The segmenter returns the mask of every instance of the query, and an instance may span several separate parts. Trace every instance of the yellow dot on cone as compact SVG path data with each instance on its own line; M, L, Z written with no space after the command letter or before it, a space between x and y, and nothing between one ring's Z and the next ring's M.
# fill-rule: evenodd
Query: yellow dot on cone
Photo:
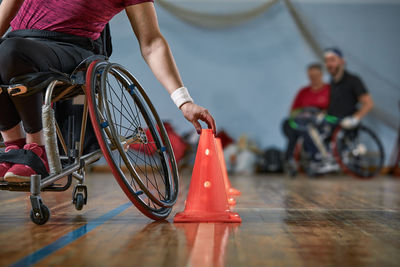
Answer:
M211 187L211 182L210 181L206 181L205 183L204 181L204 187L207 188Z
M210 150L208 149L205 150L205 155L209 155L210 154Z

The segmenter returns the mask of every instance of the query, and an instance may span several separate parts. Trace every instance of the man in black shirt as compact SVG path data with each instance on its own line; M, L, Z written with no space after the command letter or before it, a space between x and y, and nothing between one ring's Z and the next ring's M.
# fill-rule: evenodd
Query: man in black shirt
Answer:
M345 68L345 61L342 52L336 48L325 49L324 60L325 58L325 65L332 78L330 96L330 101L327 112L330 115L337 117L342 121L340 123L343 128L352 128L358 125L360 121L373 107L373 101L360 78L348 72Z

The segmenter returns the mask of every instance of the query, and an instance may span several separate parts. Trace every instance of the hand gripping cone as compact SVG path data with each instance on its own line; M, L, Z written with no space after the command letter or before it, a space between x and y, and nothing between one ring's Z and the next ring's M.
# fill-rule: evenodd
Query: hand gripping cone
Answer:
M238 190L232 187L228 175L225 161L223 151L222 143L220 139L221 138L216 138L216 142L218 153L220 160L223 176L226 188L226 191L229 199L234 199L230 196L237 196L241 195L241 192Z
M184 211L176 214L173 222L228 222L237 223L242 221L238 214L230 211L227 198L221 167L219 160L214 136L212 130L208 129L203 129L200 138L196 156L194 168Z

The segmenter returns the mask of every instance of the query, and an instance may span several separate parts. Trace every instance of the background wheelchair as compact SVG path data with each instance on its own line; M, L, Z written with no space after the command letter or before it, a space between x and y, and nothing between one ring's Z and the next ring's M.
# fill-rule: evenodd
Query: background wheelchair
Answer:
M177 167L170 141L160 118L145 91L133 75L120 65L108 62L104 56L93 56L83 61L70 75L57 72L36 73L13 78L11 86L2 88L3 93L8 93L14 97L21 97L36 90L45 90L45 95L42 118L46 149L49 163L49 175L32 175L30 183L14 183L0 182L0 189L15 191L31 191L30 199L32 207L30 217L33 222L40 225L46 223L50 216L50 211L44 204L40 195L41 191L64 191L71 187L73 179L77 180L73 193L73 203L77 210L81 210L88 200L88 194L85 182L85 166L99 160L103 155L110 167L113 175L124 192L133 204L145 215L154 220L166 219L177 199L179 182ZM58 101L72 98L81 94L85 98L79 137L75 139L74 116L68 119L68 135L65 139L56 121L52 104ZM88 115L89 114L100 149L85 153L83 148ZM133 145L137 149L130 149Z
M342 171L358 178L369 178L373 177L381 172L384 161L384 150L381 142L374 132L367 127L361 124L353 129L345 129L340 126L338 118L329 115L320 117L321 111L316 108L304 108L296 117L289 119L289 125L299 131L307 132L321 157L320 163L312 162L310 154L305 148L304 143L304 138L300 138L297 143L294 153L294 158L297 163L298 169L291 171L290 175L295 176L300 168L310 176L315 176L321 174L343 170ZM331 123L326 125L327 129L321 129L320 125L323 119ZM297 123L298 118L302 118L302 123ZM328 129L332 127L335 129Z

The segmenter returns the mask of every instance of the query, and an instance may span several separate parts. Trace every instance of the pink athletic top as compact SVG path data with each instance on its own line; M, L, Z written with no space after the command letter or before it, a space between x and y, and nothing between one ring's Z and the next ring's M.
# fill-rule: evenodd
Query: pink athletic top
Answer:
M153 2L153 0L25 0L18 13L11 23L12 30L29 29L35 29L59 32L81 36L90 38L94 40L99 38L101 32L105 26L112 18L126 7L132 5L148 2Z

